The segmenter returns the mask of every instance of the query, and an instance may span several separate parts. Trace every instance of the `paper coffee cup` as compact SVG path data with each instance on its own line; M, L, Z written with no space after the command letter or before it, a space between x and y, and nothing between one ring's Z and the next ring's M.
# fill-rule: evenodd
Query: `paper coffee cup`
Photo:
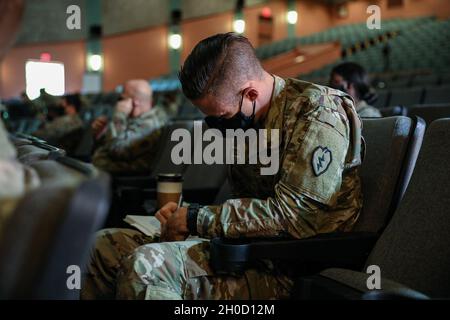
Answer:
M178 203L179 199L181 195L182 191L183 178L181 174L172 174L158 174L157 179L157 203L158 209L160 208L169 202L173 202Z

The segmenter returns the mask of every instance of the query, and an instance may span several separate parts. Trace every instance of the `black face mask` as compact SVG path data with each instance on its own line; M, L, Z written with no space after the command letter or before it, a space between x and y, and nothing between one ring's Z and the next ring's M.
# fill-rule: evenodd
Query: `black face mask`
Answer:
M243 102L244 95L242 95L239 108L239 112L232 117L227 119L228 118L221 117L209 116L205 117L205 121L209 128L214 128L220 130L224 134L226 133L226 129L241 129L246 130L254 126L255 111L256 101L253 101L253 111L251 115L247 116L241 111Z

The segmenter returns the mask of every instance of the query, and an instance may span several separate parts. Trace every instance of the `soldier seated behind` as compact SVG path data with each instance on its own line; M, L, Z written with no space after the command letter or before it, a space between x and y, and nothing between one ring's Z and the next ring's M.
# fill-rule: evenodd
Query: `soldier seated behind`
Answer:
M361 65L351 62L346 62L335 67L332 71L330 77L330 86L337 89L345 92L352 96L356 104L356 110L361 117L382 117L381 112L376 108L370 105L372 103L376 100L376 95L370 85L367 73Z
M106 117L100 117L93 122L92 127L95 138L100 145L95 152L93 158L93 164L99 168L112 173L123 173L127 172L140 173L150 173L152 166L162 129L168 121L169 117L163 108L159 106L152 106L152 90L148 82L144 80L130 80L125 83L121 99L117 102L112 120L109 124Z
M161 239L148 237L131 229L108 229L99 232L81 291L82 299L107 298L148 299L276 299L289 297L293 282L288 266L266 262L245 272L243 276L216 275L209 265L209 241L186 239L189 235L198 235L203 238L224 237L289 237L298 239L331 232L351 230L359 215L362 205L361 184L358 171L361 163L361 124L351 97L344 92L294 79L283 79L264 70L256 57L253 47L246 38L232 33L215 35L200 42L189 55L180 73L183 92L208 117L220 117L221 121L208 121L220 125L219 129L247 129L251 128L278 129L280 134L280 169L276 175L260 175L261 164L232 164L228 177L232 185L233 198L220 205L178 207L175 203L168 203L155 214L162 224Z
M63 148L67 148L66 146L75 144L79 137L79 135L70 137L70 139L76 141L67 141L69 135L75 132L81 131L83 127L83 122L79 116L79 114L81 107L81 100L79 94L70 94L62 97L60 104L60 108L63 108L64 112L64 116L57 117L52 121L44 125L44 127L34 132L33 135L47 141L51 144L59 146Z

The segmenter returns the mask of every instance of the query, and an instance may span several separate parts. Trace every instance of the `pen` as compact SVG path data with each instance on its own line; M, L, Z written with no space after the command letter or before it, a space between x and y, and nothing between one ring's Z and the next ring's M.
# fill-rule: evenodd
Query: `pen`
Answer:
M181 207L182 203L182 199L183 197L181 193L180 195L177 207L177 209Z

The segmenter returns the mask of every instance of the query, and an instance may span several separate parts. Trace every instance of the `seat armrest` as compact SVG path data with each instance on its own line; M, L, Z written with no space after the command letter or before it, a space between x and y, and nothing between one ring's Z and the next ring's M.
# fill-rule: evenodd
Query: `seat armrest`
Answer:
M344 232L318 235L310 238L297 240L275 239L234 239L214 238L211 242L211 248L210 261L212 266L217 273L228 274L240 274L246 269L252 266L254 262L264 259L269 260L278 260L290 262L307 263L324 263L334 266L349 265L364 261L372 249L375 243L378 238L378 234L366 232L355 232L343 233Z
M14 135L19 138L24 139L26 139L32 142L35 142L46 143L46 141L37 137L28 134L20 133L15 133Z
M51 159L55 158L59 156L65 156L66 152L62 149L51 145L46 142L46 141L36 137L29 135L21 133L16 133L15 135L16 137L21 139L25 139L31 142L31 144L42 149L49 151L49 155L51 155Z

